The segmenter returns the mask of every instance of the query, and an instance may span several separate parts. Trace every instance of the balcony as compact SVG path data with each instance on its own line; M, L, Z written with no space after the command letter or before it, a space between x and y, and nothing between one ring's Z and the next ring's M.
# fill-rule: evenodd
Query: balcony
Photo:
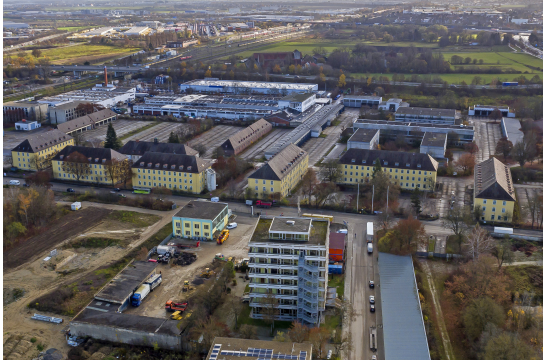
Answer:
M318 321L318 316L307 316L306 314L302 314L303 310L301 309L299 309L299 314L298 312L297 318L311 324L316 324Z

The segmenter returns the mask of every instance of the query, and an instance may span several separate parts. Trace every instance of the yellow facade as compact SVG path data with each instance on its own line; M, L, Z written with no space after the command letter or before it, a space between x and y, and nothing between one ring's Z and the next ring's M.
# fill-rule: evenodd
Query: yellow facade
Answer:
M430 191L436 182L437 175L437 171L429 171L419 170L382 167L382 171L389 175L389 177L394 185L399 185L402 189L411 190L418 188L424 191ZM347 185L355 185L368 182L372 179L373 169L373 165L369 166L361 165L350 165L342 164L342 175L339 181L340 184Z
M510 222L512 219L514 209L515 201L510 201L489 199L475 198L474 201L474 209L480 206L482 213L481 220L486 221L495 221Z
M256 197L265 199L270 195L277 193L280 194L280 198L287 196L290 192L299 182L308 170L308 163L309 157L306 152L302 160L293 166L289 168L288 173L279 180L268 180L252 177L248 177L248 187L252 190Z
M132 168L133 175L133 179L132 181L133 187L150 188L156 188L160 187L167 188L172 190L188 192L198 194L205 190L206 186L206 169L198 173L179 171L159 170L139 168Z
M40 162L47 158L52 158L59 152L67 146L74 145L74 140L71 138L63 142L49 147L43 150L36 152L30 152L12 151L13 167L24 170L36 171L36 158Z
M85 174L80 177L79 181L85 183L96 183L108 185L112 185L112 179L108 175L106 166L103 164L91 164L90 167L89 173ZM54 179L63 180L78 181L76 175L68 173L63 165L64 161L60 160L52 160L53 176ZM114 179L114 184L118 184L122 181L120 177L119 179Z

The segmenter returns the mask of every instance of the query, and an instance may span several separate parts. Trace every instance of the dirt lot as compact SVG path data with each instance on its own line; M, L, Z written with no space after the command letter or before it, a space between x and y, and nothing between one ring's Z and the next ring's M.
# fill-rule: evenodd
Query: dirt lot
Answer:
M163 277L163 281L160 287L154 290L145 300L140 307L135 308L129 307L126 313L136 314L153 317L165 317L169 315L164 308L165 302L170 299L175 300L183 300L187 298L187 294L182 292L182 288L184 280L195 281L200 273L207 267L211 267L210 265L217 253L221 253L227 257L234 256L237 260L248 256L248 244L256 218L252 218L247 215L238 215L235 220L238 224L237 228L230 231L230 238L221 246L211 242L201 242L201 247L196 250L197 257L197 261L190 265L185 267L167 264L160 264L156 271L161 271ZM237 278L238 282L246 285L242 279Z
M243 127L231 126L223 125L219 125L204 133L192 140L187 143L187 146L194 147L198 144L202 144L207 147L207 151L201 158L210 158L215 148L219 146L226 140L231 136L244 129Z
M118 137L121 137L130 132L150 124L150 121L141 121L121 120L117 120L113 122L114 128ZM104 141L105 139L108 126L104 125L89 131L84 132L84 139L87 140L94 138Z
M41 256L44 251L53 250L56 245L71 237L83 232L95 225L111 213L111 211L101 208L91 207L87 207L79 211L70 213L51 225L49 229L14 248L9 250L4 253L4 271L15 268L34 260L37 256Z

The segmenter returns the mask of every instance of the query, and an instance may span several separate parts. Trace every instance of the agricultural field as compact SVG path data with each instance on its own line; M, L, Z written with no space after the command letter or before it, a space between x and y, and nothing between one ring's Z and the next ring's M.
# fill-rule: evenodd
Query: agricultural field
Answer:
M91 28L90 26L70 26L66 27L61 27L57 28L57 30L61 30L71 32L78 31L86 29Z
M139 48L121 48L109 46L84 44L80 44L78 45L61 47L42 50L42 55L50 58L52 64L60 65L73 63L78 64L82 64L88 60L91 64L104 62L126 54L134 53L140 50ZM30 54L30 50L26 52Z
M519 76L524 75L528 79L532 78L534 75L538 75L543 80L543 73L525 74L469 74L452 73L448 74L417 74L424 77L433 77L437 76L449 84L460 84L464 80L466 84L470 84L475 76L481 77L483 84L489 84L493 79L497 79L500 81L512 81ZM391 80L393 74L369 73L371 74L357 73L353 73L349 75L355 78L365 78L369 75L378 79L381 75L387 77ZM406 81L410 81L410 76L413 74L404 74Z
M472 59L483 60L483 64L478 64L450 65L453 70L459 67L476 67L485 69L490 68L498 68L503 70L512 69L517 71L541 74L543 72L535 69L537 68L542 69L543 64L541 60L528 54L508 52L441 52L446 60L449 61L454 54L464 58L469 57Z

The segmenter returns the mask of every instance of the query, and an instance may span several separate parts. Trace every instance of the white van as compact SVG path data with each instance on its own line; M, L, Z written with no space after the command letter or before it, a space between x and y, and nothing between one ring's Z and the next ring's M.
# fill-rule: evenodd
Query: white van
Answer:
M20 181L16 180L10 180L9 183L9 185L20 185Z
M219 202L219 197L212 197L211 200L211 202Z
M372 254L373 252L373 245L372 243L368 243L367 246L367 248L368 254Z
M348 230L346 229L341 229L337 231L337 233L348 234Z

